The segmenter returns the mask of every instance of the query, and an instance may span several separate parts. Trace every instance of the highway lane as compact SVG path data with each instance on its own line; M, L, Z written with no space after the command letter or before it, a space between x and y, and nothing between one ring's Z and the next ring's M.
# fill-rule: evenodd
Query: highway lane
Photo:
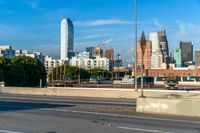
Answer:
M56 104L77 104L84 104L101 105L107 105L124 106L136 106L136 98L135 100L131 99L132 100L124 99L106 99L94 98L76 97L64 97L48 96L44 96L26 95L8 94L0 94L0 100L8 101L31 102L38 102L43 103L43 102L47 103Z
M200 133L200 119L198 118L181 117L167 116L163 116L144 114L139 114L134 111L135 107L124 106L124 104L122 104L122 108L132 109L132 114L121 114L121 112L110 110L111 107L116 107L118 110L119 104L108 106L108 104L105 105L101 102L117 101L112 99L96 99L80 98L77 100L76 98L54 97L30 96L0 94L0 133ZM78 101L100 101L100 104L85 103L83 104ZM74 99L74 103L67 104L66 99L73 101ZM133 102L128 100L124 101L120 101L123 103L129 102ZM9 100L5 100L7 96ZM47 100L51 100L50 102Z

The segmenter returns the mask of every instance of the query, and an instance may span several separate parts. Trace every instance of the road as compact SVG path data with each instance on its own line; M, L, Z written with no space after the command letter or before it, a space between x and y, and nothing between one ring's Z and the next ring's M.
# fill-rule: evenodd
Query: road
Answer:
M15 95L7 94L0 94L0 133L200 133L200 119L198 118L185 117L167 116L154 115L137 113L135 111L135 100L125 100L103 99L77 98L68 97L34 96Z

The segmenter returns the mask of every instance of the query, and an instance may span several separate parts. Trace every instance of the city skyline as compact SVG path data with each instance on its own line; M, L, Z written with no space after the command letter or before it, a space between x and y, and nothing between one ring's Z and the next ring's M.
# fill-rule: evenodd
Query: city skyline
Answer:
M35 51L39 50L46 54L55 55L60 56L60 21L64 18L71 18L74 23L75 31L75 51L83 51L86 47L91 46L96 47L98 42L104 39L108 39L113 38L113 42L108 47L116 48L116 53L123 51L119 47L123 47L131 57L131 52L130 47L134 46L133 29L133 8L134 0L126 0L126 2L122 2L118 0L109 0L109 3L105 0L88 0L83 3L79 0L74 1L72 0L61 0L55 4L53 2L46 4L49 0L18 0L14 1L8 0L1 0L0 5L0 15L2 19L0 23L1 32L0 33L0 44L8 44L17 49L21 48ZM149 39L149 33L159 31L163 26L167 31L170 51L179 46L179 41L186 40L190 40L194 42L194 49L200 49L198 45L199 40L197 35L200 35L198 31L200 25L198 25L199 20L198 16L200 3L199 0L181 0L167 1L151 0L153 1L138 0L138 25L139 30L138 38L143 29ZM176 13L171 9L176 9ZM168 14L165 13L167 10ZM151 7L156 7L155 9ZM187 8L187 13L185 10Z

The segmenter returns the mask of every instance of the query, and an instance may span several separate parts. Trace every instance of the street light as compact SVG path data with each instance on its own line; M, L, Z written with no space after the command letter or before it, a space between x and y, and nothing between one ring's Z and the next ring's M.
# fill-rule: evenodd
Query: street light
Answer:
M135 91L138 91L137 84L137 0L134 0L134 20L135 34L135 69L134 74L135 72L134 76L135 74Z
M145 34L143 30L140 42L140 44L142 55L142 61L141 65L142 63L141 68L141 96L139 97L144 97L143 90L143 77L144 63L144 56L146 48L146 43Z

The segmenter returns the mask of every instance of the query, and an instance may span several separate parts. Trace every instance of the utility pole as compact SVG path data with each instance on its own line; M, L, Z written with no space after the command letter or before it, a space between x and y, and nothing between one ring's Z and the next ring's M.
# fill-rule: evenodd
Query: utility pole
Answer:
M134 0L134 18L135 22L134 20L135 24L134 22L135 32L135 71L133 72L135 72L134 76L135 74L135 91L138 91L137 84L137 0Z

